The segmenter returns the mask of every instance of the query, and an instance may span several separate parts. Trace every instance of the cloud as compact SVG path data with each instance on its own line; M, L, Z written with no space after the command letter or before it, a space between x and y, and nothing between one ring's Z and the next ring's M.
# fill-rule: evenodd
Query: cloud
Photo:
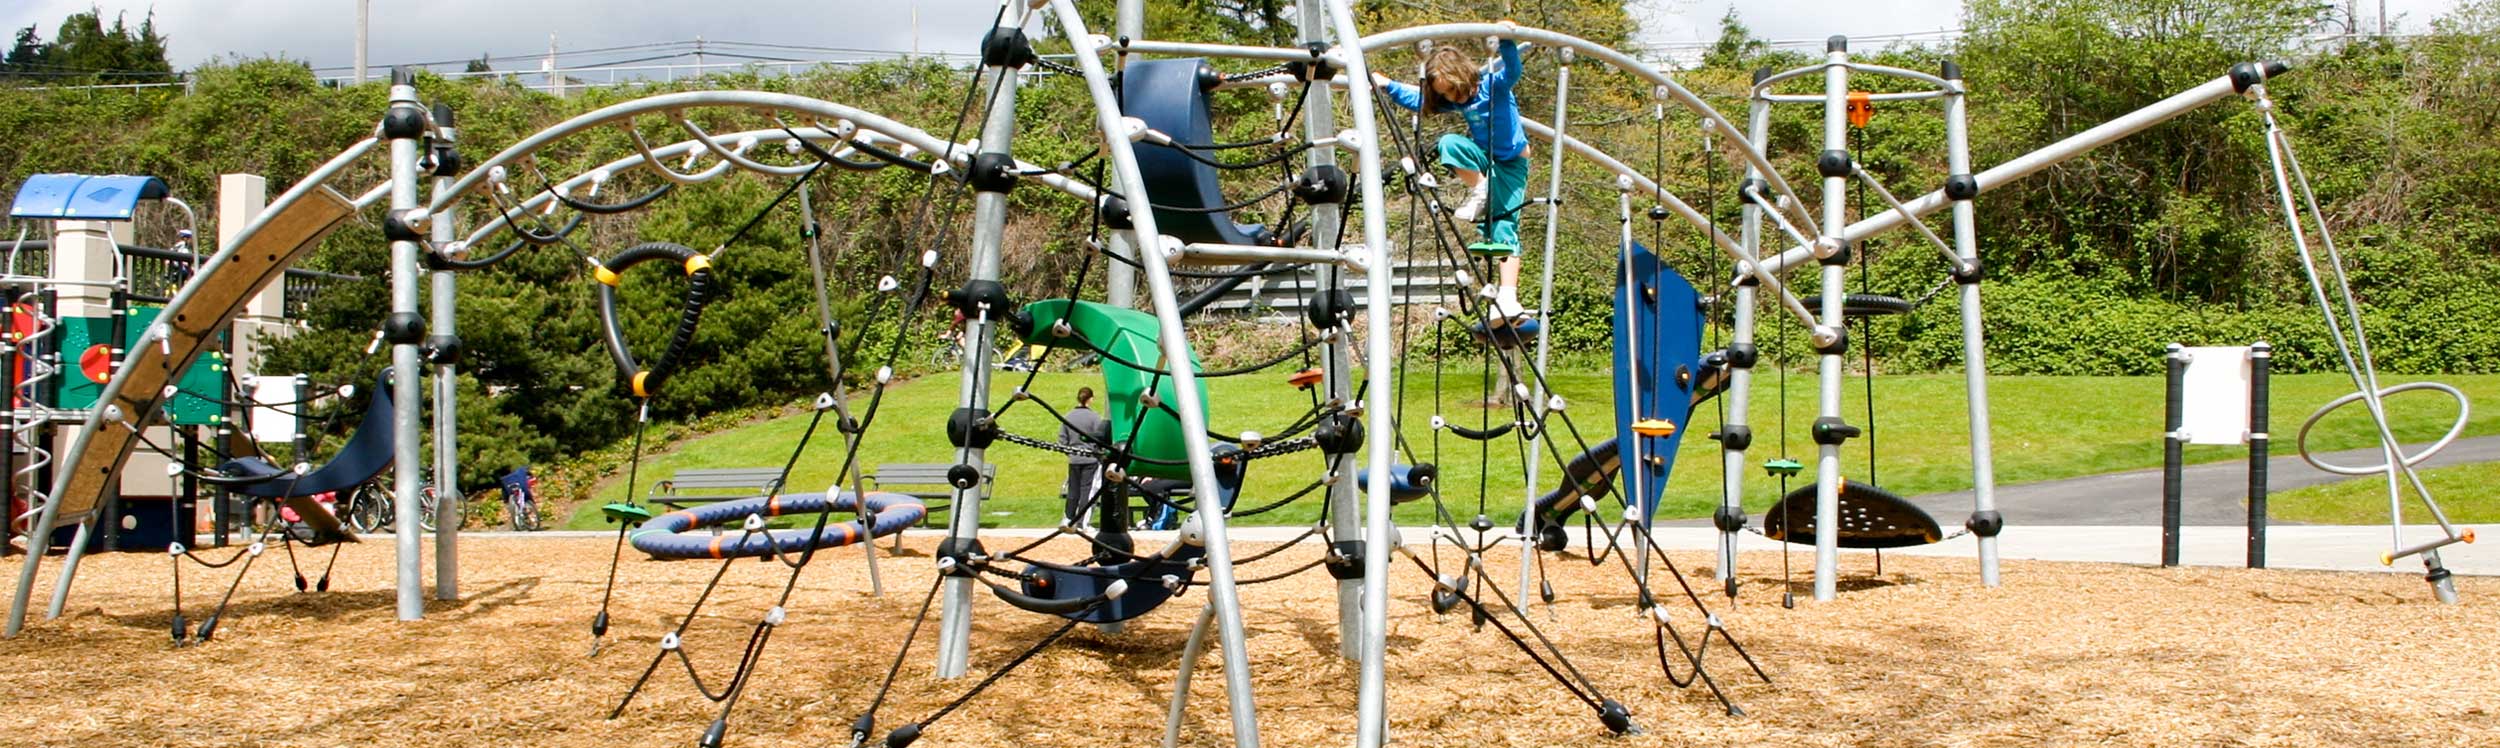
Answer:
M898 51L971 51L999 7L996 0L876 0L827 3L820 0L749 0L730 7L665 0L384 0L372 3L371 55L374 65L471 59L483 53L516 57L499 69L532 69L555 33L561 49L584 50L696 39ZM105 13L129 13L134 22L153 9L178 69L224 56L281 56L328 68L343 68L352 62L356 4L351 0L169 0L153 5L108 0L20 0L0 10L0 23L12 29L34 24L48 39L64 17L98 4ZM1760 38L1814 42L1836 32L1866 38L1955 28L1963 3L1950 0L1751 0L1738 4L1742 19ZM1663 6L1635 10L1645 16L1641 38L1648 43L1704 43L1716 37L1718 20L1734 0L1658 0ZM2455 0L2384 0L2399 29L2419 29L2454 6ZM647 55L622 50L614 56L586 53L563 60L570 67ZM2362 0L2364 18L2377 16L2374 0ZM792 57L824 58L833 52L791 52Z

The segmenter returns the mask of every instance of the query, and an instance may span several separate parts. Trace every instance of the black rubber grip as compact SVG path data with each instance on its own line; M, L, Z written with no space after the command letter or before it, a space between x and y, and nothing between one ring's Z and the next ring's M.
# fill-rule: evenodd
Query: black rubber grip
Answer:
M687 274L688 283L678 323L662 353L648 362L637 361L627 344L617 310L617 287L599 284L599 311L607 345L624 386L641 398L656 393L692 343L710 294L712 269L705 265ZM604 262L603 266L620 278L634 267L655 260L667 260L681 267L701 254L688 247L668 242L651 242L628 248ZM637 376L642 380L637 388Z

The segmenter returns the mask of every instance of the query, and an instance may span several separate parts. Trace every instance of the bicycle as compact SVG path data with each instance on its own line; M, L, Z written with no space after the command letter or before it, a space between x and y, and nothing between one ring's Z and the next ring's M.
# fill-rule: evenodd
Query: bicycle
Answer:
M341 508L340 515L350 528L359 533L387 532L395 528L397 513L391 478L386 474L359 485ZM438 493L430 481L420 481L419 526L422 531L431 532L437 529Z
M514 531L536 531L544 528L536 496L537 479L525 465L502 476L498 481L508 523Z

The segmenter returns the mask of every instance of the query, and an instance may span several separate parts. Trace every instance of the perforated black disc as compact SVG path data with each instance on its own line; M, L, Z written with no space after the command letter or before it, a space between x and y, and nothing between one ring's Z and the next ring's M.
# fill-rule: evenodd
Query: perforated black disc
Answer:
M1841 548L1872 549L1911 547L1939 542L1943 537L1942 529L1930 515L1901 496L1871 485L1843 480L1840 486L1838 501L1840 536L1836 545ZM1777 540L1808 545L1815 545L1814 514L1816 486L1809 484L1792 491L1765 513L1764 536Z

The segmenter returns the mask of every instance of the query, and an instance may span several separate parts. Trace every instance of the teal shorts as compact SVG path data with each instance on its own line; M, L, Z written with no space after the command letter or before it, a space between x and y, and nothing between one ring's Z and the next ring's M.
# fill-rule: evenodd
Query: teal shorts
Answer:
M1483 214L1479 216L1477 226L1484 241L1469 248L1480 254L1518 254L1520 245L1518 218L1524 203L1530 164L1524 156L1501 160L1493 160L1483 148L1465 135L1450 132L1437 141L1440 163L1445 166L1484 173L1488 181L1487 203ZM1483 244L1496 245L1500 248L1478 249Z

